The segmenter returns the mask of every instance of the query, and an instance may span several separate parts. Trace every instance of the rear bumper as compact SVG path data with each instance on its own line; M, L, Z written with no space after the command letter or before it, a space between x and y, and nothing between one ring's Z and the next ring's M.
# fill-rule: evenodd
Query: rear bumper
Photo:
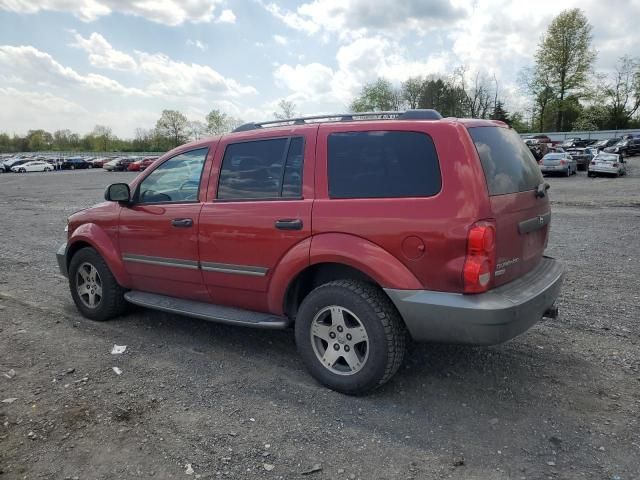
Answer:
M619 169L615 167L606 167L594 166L590 166L589 168L589 172L594 173L598 173L615 174L619 173Z
M526 331L543 317L546 311L552 307L559 294L564 274L564 266L556 260L545 256L535 269L522 277L509 283L482 294L470 295L422 290L405 290L385 289L401 315L413 339L417 341L481 345L490 345L502 343Z
M65 241L60 247L56 253L56 257L60 271L60 273L66 277L68 277L67 258L67 244Z
M569 170L569 166L564 166L560 167L541 167L541 172L549 174L554 173L565 173Z

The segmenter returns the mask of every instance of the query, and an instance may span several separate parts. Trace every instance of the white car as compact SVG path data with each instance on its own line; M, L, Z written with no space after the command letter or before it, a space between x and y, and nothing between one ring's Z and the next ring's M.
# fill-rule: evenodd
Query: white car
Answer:
M44 161L37 160L28 162L12 167L11 170L13 172L49 172L53 170L53 167L48 162Z
M608 153L599 153L593 158L588 167L588 177L594 177L598 175L611 175L620 176L626 174L626 162L622 156L618 154Z

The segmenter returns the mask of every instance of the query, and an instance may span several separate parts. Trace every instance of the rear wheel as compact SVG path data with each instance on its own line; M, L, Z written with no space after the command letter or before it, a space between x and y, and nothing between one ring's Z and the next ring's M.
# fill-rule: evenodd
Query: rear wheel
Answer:
M69 281L72 297L79 311L87 318L100 321L107 320L123 313L126 306L124 295L125 291L117 282L104 260L95 249L89 247L80 249L72 258L69 267Z
M350 280L339 280L322 285L311 292L301 304L295 323L295 333L298 350L308 370L321 383L334 390L348 394L363 394L387 382L396 372L402 363L406 346L406 329L393 304L379 288L363 282Z

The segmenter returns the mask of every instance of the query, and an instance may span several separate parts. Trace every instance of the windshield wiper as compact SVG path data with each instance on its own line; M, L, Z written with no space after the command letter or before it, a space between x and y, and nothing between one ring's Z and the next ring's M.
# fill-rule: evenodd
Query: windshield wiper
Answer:
M550 185L548 183L544 182L540 184L537 187L535 194L537 198L542 198L546 196L546 192L549 188L550 190Z

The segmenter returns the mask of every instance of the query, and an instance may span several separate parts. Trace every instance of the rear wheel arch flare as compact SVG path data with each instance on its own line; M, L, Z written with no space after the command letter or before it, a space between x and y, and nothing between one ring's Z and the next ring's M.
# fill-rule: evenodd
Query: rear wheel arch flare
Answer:
M284 298L283 310L290 318L294 318L300 305L305 297L314 289L323 284L338 280L358 280L375 286L381 288L379 284L372 278L361 270L345 264L327 262L310 265L296 275L291 281L287 287Z

